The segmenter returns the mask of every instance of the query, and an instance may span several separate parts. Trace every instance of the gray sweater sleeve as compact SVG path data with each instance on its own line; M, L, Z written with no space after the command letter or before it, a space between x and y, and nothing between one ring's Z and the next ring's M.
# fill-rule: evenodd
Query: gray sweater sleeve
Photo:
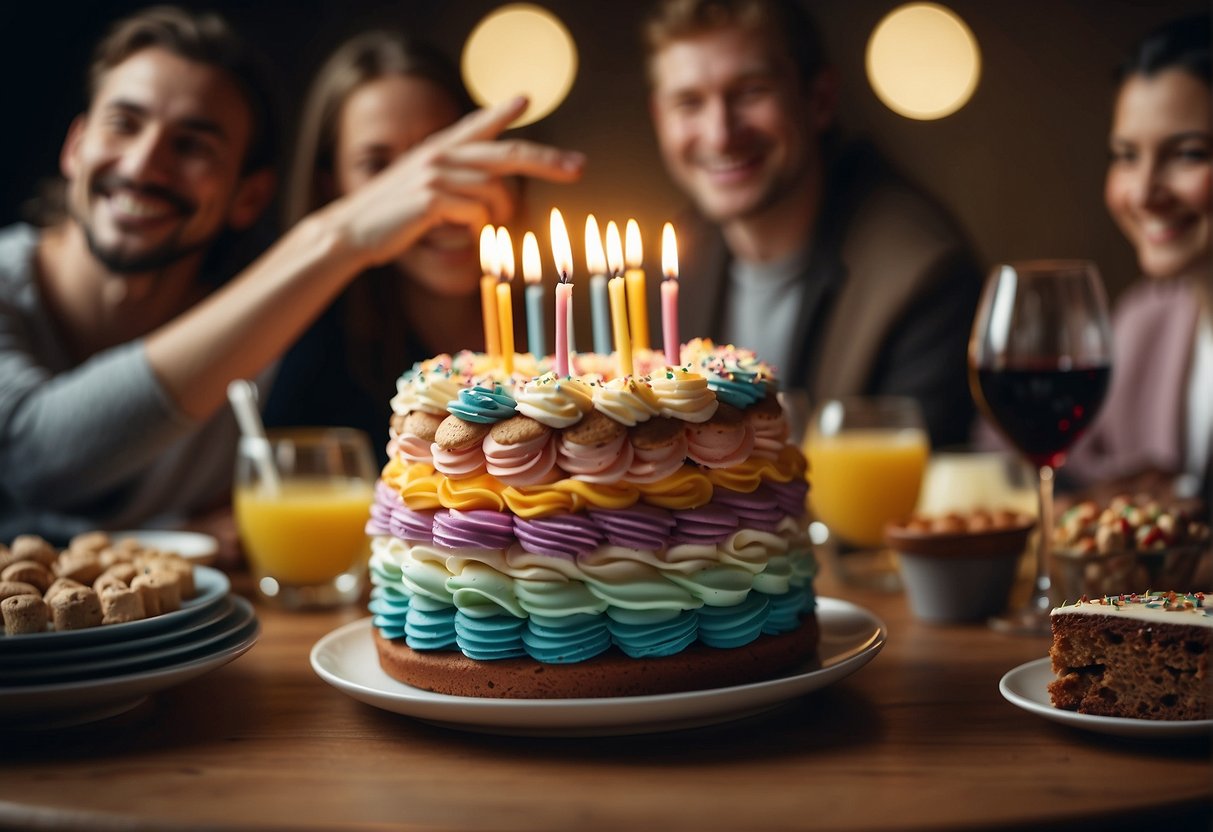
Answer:
M73 369L53 374L36 356L26 322L10 310L0 309L0 480L12 499L25 506L56 510L74 509L105 497L106 493L144 469L168 444L189 431L194 424L177 411L148 364L142 339L101 352Z

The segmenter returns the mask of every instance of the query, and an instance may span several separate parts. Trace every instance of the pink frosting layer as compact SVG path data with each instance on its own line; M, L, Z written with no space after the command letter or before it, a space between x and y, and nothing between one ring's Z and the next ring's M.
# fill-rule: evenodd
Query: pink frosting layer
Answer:
M546 435L512 445L503 445L488 434L484 439L482 447L488 473L510 486L521 487L552 482L562 478L556 467L557 454L554 435Z
M634 452L626 434L622 434L614 440L601 446L591 447L568 442L561 438L557 448L559 466L575 479L593 483L616 483L626 475L634 459Z
M687 441L685 435L680 435L669 447L645 450L638 448L634 449L634 457L625 477L629 482L640 483L653 483L673 474L681 468L687 455Z
M445 450L439 447L437 443L432 443L431 448L434 468L452 479L459 479L468 478L482 474L486 469L486 463L484 453L480 445L473 445L466 449L460 451L452 450Z
M755 446L755 432L748 424L740 423L733 430L723 431L708 429L692 428L688 430L688 456L694 461L708 468L723 468L737 465L748 459Z

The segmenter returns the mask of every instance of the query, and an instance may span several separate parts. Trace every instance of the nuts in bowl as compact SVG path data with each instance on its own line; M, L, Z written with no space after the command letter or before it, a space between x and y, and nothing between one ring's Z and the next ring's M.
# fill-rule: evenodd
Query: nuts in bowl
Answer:
M1153 587L1189 586L1202 563L1211 557L1210 529L1192 509L1179 505L1167 505L1144 495L1117 495L1104 507L1090 500L1076 504L1061 515L1053 532L1053 578L1060 595L1068 599L1137 592Z
M887 526L885 536L887 544L899 553L900 567L912 613L922 620L940 622L979 620L1003 611L1013 583L1019 560L1035 523L1034 518L1017 512L999 509L978 509L964 513L950 513L934 516L914 516L905 523Z

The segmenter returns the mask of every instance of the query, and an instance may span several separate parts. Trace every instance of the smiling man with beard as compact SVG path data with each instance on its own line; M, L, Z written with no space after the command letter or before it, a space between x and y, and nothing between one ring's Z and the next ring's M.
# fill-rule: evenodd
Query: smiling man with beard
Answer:
M0 540L34 532L60 542L88 528L119 528L183 519L221 503L230 487L237 428L225 405L229 381L263 374L350 281L369 268L393 260L437 226L450 223L479 228L509 194L502 177L522 174L569 182L580 175L582 156L520 141L492 141L526 106L522 99L470 114L398 159L368 186L307 216L250 266L217 289L202 274L205 257L223 233L246 231L258 218L273 195L271 124L254 60L221 19L160 6L119 22L99 46L89 73L89 109L71 123L59 165L66 180L66 216L45 229L19 224L0 231Z
M775 365L789 388L807 390L813 403L836 396L891 394L914 396L922 405L934 445L966 441L974 408L967 387L965 349L981 283L981 270L960 229L931 199L897 175L869 144L842 142L835 127L836 79L827 64L815 24L796 0L661 0L646 23L651 112L661 153L670 177L693 201L696 213L679 226L684 292L680 312L682 331L752 348Z

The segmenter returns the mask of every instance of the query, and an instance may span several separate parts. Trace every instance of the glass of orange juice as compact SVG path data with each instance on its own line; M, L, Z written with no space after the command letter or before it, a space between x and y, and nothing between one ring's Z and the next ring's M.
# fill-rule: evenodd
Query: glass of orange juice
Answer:
M234 511L241 542L262 597L291 609L327 607L357 601L364 588L369 545L365 531L376 475L369 440L363 432L347 428L308 428L270 432L267 439L244 437L237 455L234 491Z
M929 453L929 442L921 410L915 399L895 396L833 398L820 404L811 415L804 446L809 463L810 505L815 520L826 528L814 530L814 540L833 541L840 579L846 583L890 590L900 588L895 556L883 546L884 528L889 523L907 519L916 507Z

